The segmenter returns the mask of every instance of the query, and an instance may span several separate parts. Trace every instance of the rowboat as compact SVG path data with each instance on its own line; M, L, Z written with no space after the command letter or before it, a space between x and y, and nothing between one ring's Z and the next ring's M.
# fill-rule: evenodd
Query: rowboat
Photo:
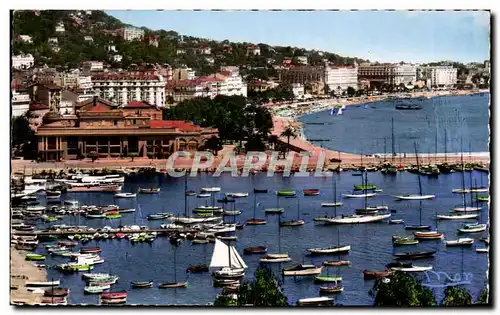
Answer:
M396 263L391 263L386 266L389 268L393 271L412 272L424 272L430 270L434 269L433 268L432 266L416 266L411 263L406 263L394 262Z
M415 259L428 258L434 255L437 252L434 250L430 251L412 252L403 252L392 254L399 259L403 260L410 259Z
M481 232L486 230L487 226L486 224L467 224L457 230L459 231L457 232L466 233L474 233Z
M290 220L288 221L283 221L279 223L281 227L286 226L301 226L305 224L305 221L303 220Z
M110 285L103 285L101 286L85 286L84 289L84 293L90 294L94 294L103 293L104 290L106 290L110 289Z
M316 196L320 194L320 190L318 189L304 189L303 192L304 196Z
M147 220L161 220L166 218L168 217L163 214L151 214L147 215Z
M372 184L362 184L360 185L354 185L354 190L372 190L376 189L376 185Z
M126 298L107 299L105 299L101 298L100 301L101 304L108 305L125 304L126 302Z
M101 248L97 247L83 247L80 249L80 253L97 253L101 252Z
M474 242L474 239L470 238L458 238L460 239L456 240L445 241L447 247L448 246L472 246Z
M465 194L470 193L479 193L488 192L489 190L489 188L487 187L473 187L470 189L453 189L452 192L455 193Z
M373 197L377 195L376 193L366 193L362 194L343 194L343 197L348 198L366 198Z
M456 212L474 212L481 211L482 208L480 207L475 207L467 206L465 207L455 207L453 210Z
M171 288L184 288L188 286L188 283L186 282L173 282L169 283L163 283L158 286L158 288L162 289Z
M278 263L289 262L293 260L287 255L289 254L269 254L265 255L258 261L263 264L272 263Z
M214 212L218 211L222 212L223 208L218 206L198 206L192 211L199 210L210 211L214 211Z
M230 198L225 197L221 199L217 199L217 202L222 203L233 203L237 200L233 199Z
M185 196L196 196L196 192L191 190L187 190L186 192L185 190Z
M489 200L489 196L477 196L474 198L478 201L484 202L488 202Z
M342 277L340 276L330 276L326 275L328 276L316 276L314 280L316 283L333 282L337 282L342 281Z
M400 219L392 219L394 220L390 220L389 219L388 224L404 224L404 220Z
M206 265L196 265L192 266L189 266L186 270L186 272L196 273L203 272L207 272L209 271L209 267Z
M405 225L405 229L408 230L430 230L431 228L431 226L427 225Z
M130 283L133 288L149 288L153 286L153 282L151 281L144 282L140 281L134 281Z
M321 221L324 221L330 224L351 224L368 223L381 221L391 216L391 214L378 214L376 215L345 215L341 217L332 218L328 218Z
M269 209L265 209L265 213L270 214L279 214L284 212L284 208L267 208Z
M378 210L374 209L356 209L355 212L355 214L362 215L374 215L378 213Z
M241 198L248 197L249 194L247 193L226 193L226 197L235 198Z
M170 219L174 222L183 224L200 223L210 222L215 221L219 221L220 219L220 217L208 217L198 218L180 217L170 217Z
M25 284L26 287L47 287L58 286L60 285L60 281L58 280L54 280L56 281L27 281Z
M489 249L487 248L476 248L476 252L481 253L488 253L489 251Z
M279 196L295 196L296 194L296 192L292 190L280 190L275 193Z
M207 198L211 197L211 194L209 193L205 193L201 194L199 194L198 193L197 198Z
M39 254L31 253L27 253L25 257L26 260L37 261L41 261L45 260L46 256Z
M444 234L436 231L426 231L424 232L415 232L414 235L416 239L421 240L425 240L442 239Z
M113 284L117 282L119 278L118 276L111 275L107 277L93 278L87 279L87 282L90 284L94 285L98 285L101 283L108 283Z
M334 301L334 299L329 297L315 297L313 298L306 298L300 299L297 301L297 305L300 306L326 306L333 305Z
M160 192L160 188L140 188L138 189L139 193L148 194L156 194Z
M66 296L70 293L70 289L66 288L51 288L53 289L48 289L44 290L44 295L47 296L59 297Z
M224 210L223 213L224 216L235 216L241 214L241 211L237 210Z
M342 285L337 285L333 286L321 286L319 290L320 294L323 293L328 294L335 293L339 293L343 292L343 288L344 289Z
M136 194L134 193L117 193L113 196L116 198L135 198L136 196Z
M266 224L266 220L262 219L251 219L247 220L246 224L249 225L264 225Z
M108 219L116 219L121 218L121 214L117 213L118 214L109 214L105 215L105 218Z
M63 271L70 272L87 271L91 271L93 268L93 266L88 264L80 264L72 263L68 263L66 264L60 264L56 266L57 269Z
M364 270L363 273L364 280L371 280L379 278L381 278L389 276L392 272L389 270L378 271Z
M393 196L396 198L400 200L425 200L432 199L436 197L435 195L419 195L413 194L415 195L406 194L408 195L399 195Z
M416 239L412 237L407 237L393 236L393 245L395 246L410 245L414 245L419 243L419 240Z
M351 264L350 261L344 260L327 260L323 262L324 267L325 266L346 266Z
M267 251L267 247L263 246L256 246L252 247L248 247L244 249L244 254L265 254Z
M201 188L200 190L203 192L220 192L221 190L221 188L219 187L210 187L206 188Z
M351 245L346 245L342 246L334 246L326 248L315 248L307 249L310 253L315 255L326 254L335 254L333 253L342 254L347 253L351 249Z
M341 202L325 202L320 204L322 205L320 206L325 207L338 207L343 205L343 203Z
M453 214L451 215L437 215L437 219L446 220L457 220L474 219L476 218L480 215L478 214Z
M110 274L106 273L84 273L83 275L82 273L82 278L87 279L92 279L107 278L111 276Z
M127 293L126 291L123 291L119 292L111 292L103 293L99 296L103 299L119 299L126 298L128 294Z
M262 193L268 193L268 189L258 189L254 188L254 190L253 190L255 194Z
M40 301L42 305L65 305L67 304L67 300L66 297L41 297L41 301Z
M305 265L301 264L290 268L287 268L283 269L283 275L286 276L306 276L319 275L322 271L322 266L318 267L317 267L313 265Z
M105 218L105 214L91 214L87 213L85 216L86 218L91 219Z

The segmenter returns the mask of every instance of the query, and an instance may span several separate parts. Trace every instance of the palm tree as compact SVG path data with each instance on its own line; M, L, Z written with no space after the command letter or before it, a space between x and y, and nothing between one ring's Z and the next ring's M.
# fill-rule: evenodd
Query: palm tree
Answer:
M287 152L289 151L290 145L290 138L296 138L297 136L296 130L292 127L291 126L287 126L285 130L282 132L280 136L282 137L286 137L287 139Z

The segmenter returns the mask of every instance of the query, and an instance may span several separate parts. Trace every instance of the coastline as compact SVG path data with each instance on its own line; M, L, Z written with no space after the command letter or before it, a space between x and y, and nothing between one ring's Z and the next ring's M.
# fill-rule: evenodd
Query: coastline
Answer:
M47 281L47 274L45 269L40 269L24 259L24 251L17 250L11 247L10 252L10 304L20 305L27 304L27 305L40 304L42 295L33 293L27 290L24 284L28 281ZM23 275L26 279L21 278ZM13 290L13 287L18 288Z
M272 134L277 136L282 142L286 143L289 140L279 135L290 125L297 131L297 138L290 140L290 144L297 147L302 148L306 151L313 152L313 156L317 156L320 151L325 151L328 160L333 159L339 159L343 161L336 164L342 166L361 166L361 155L357 154L328 149L320 147L310 142L305 136L302 124L296 120L300 117L314 112L326 110L332 107L333 105L338 106L340 105L351 106L382 101L388 99L388 95L376 96L367 99L359 97L352 100L340 103L330 103L329 107L321 106L316 108L296 109L301 114L297 114L286 117L280 116L273 114L273 120L274 126ZM472 95L484 93L490 93L489 90L461 90L450 93L450 91L418 92L406 95L404 98L408 99L422 97L432 98L444 96L455 96ZM457 153L448 153L445 159L444 154L419 155L420 163L435 164L447 162L450 163L457 163L461 160ZM391 160L392 157L385 156L382 154L376 154L372 155L363 155L364 163L368 165L380 164L387 160ZM416 157L410 154L406 154L402 157L399 153L394 159L396 164L416 164ZM490 163L490 152L477 152L471 156L472 158L471 162Z

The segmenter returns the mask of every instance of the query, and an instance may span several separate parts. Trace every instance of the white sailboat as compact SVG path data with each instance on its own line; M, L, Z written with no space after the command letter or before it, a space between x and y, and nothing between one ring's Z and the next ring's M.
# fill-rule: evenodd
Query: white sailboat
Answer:
M481 232L486 230L487 226L486 224L481 224L477 223L475 224L467 224L463 226L464 227L458 229L459 232L464 233L476 233Z
M470 238L458 238L460 239L456 240L445 241L447 247L448 246L472 246L474 242L474 239Z
M400 200L425 200L432 199L436 197L435 195L421 195L411 194L407 194L405 195L399 195L393 196L396 198Z
M452 214L450 215L437 215L437 218L443 220L457 220L474 219L476 218L480 215L478 214Z
M453 210L456 212L476 212L481 211L482 207L466 206L464 207L455 207Z
M219 187L208 187L204 188L201 188L201 191L204 192L220 192L221 190L221 188Z
M391 270L397 271L408 272L424 272L430 270L434 269L433 268L432 266L416 266L412 265L407 267L406 266L396 267L391 267Z
M214 272L214 276L217 278L239 278L244 276L245 269L248 267L234 247L235 246L228 245L218 239L215 239L215 244L209 268L222 268L219 270Z
M343 203L341 202L337 202L336 182L334 177L332 176L334 184L333 187L333 202L325 202L321 203L321 206L324 207L339 207L343 205Z
M337 113L337 117L338 116L342 115L342 109L344 108L340 108Z
M343 194L343 197L348 198L366 198L373 197L377 195L376 193L366 193L362 194Z
M209 222L220 221L221 219L221 217L207 217L195 218L187 217L173 216L169 218L175 223L187 224L196 223L202 223Z
M341 217L331 218L326 218L322 221L332 224L351 224L368 223L381 221L390 217L391 217L391 214L377 214L375 215L345 215Z

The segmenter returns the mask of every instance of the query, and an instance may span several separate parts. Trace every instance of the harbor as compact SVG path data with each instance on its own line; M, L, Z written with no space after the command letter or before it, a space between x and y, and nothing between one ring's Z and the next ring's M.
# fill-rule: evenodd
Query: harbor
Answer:
M478 251L489 247L482 241L488 238L488 230L464 235L473 239L473 246L448 247L446 241L465 237L457 231L465 224L489 223L488 203L475 198L488 192L461 194L453 191L461 188L465 178L466 188L488 186L488 174L478 170L455 171L437 176L426 176L409 169L392 174L375 171L346 170L329 177L285 177L279 174L269 179L265 173L254 174L249 177L232 178L228 173L214 179L209 173L201 173L194 177L173 178L158 172L122 175L121 192L137 192L142 188L159 188L158 194L137 194L136 198L116 198L113 192L67 192L61 194L61 204L47 204L46 195L41 191L36 194L37 205L46 209L62 207L66 200L80 208L93 205L108 212L113 204L119 209L135 209L135 211L121 213L121 217L112 219L86 217L87 210L58 216L57 222L45 222L35 215L24 219L25 224L36 227L33 232L12 230L13 236L38 234L42 236L53 235L52 241L41 238L33 252L45 257L45 261L25 263L45 265L48 281L60 280L60 287L71 289L66 298L68 304L99 304L99 294L85 294L81 273L106 273L120 277L112 286L111 292L127 291L126 304L193 305L208 305L224 290L215 285L211 272L194 273L185 271L192 265L210 265L217 240L232 244L247 265L243 279L250 281L264 254L246 254L244 249L263 245L269 253L286 253L290 259L285 262L267 264L279 276L282 270L300 264L311 264L317 268L328 260L340 258L350 263L345 266L323 266L320 276L339 274L342 278L343 291L333 295L336 303L347 305L370 305L372 300L367 293L373 284L373 280L365 280L365 271L381 271L397 257L393 254L404 252L435 252L434 255L415 261L415 266L432 266L433 271L442 271L448 274L469 273L473 276L467 289L477 295L487 282L488 255ZM99 248L98 255L104 262L93 265L92 271L62 273L56 266L69 263L67 257L49 253L47 246L59 244L74 245L63 250L77 255L81 250ZM305 297L318 295L319 286L311 275L303 277L283 277L284 292L292 303ZM391 216L375 223L326 225L316 219L351 215L354 209L362 209L372 207ZM209 207L213 204L227 211L238 209L242 213L234 216L220 216L219 221L186 225L175 223L178 217L205 218L194 213L197 208ZM398 246L393 245L393 235L412 237L415 232L404 227L418 224L427 225L443 234L443 238L435 240L421 240L419 244ZM436 220L437 215L457 213L452 210L462 206L465 199L467 206L479 204L480 211L474 212L477 216L471 220ZM370 198L346 198L350 194L361 194L354 189L362 183L362 172L377 192ZM309 249L334 247L338 244L350 245L348 252L310 256ZM419 193L419 178L422 183L423 194L434 194L434 198L421 201L399 200L394 196ZM157 288L163 283L172 281L187 282L187 287L165 290ZM158 212L171 214L162 220L148 220L149 216ZM152 287L136 289L132 282L152 282ZM263 226L246 224L253 218L265 219ZM274 215L266 210L283 207L283 213ZM303 220L302 225L280 226L285 222L292 222ZM224 202L226 194L243 197L233 198L234 202ZM321 204L342 202L339 207L326 207ZM217 233L217 226L225 228L227 232ZM88 238L84 245L77 235ZM435 289L435 295L440 296L443 290ZM52 210L41 212L53 217ZM425 274L417 275L425 281Z

